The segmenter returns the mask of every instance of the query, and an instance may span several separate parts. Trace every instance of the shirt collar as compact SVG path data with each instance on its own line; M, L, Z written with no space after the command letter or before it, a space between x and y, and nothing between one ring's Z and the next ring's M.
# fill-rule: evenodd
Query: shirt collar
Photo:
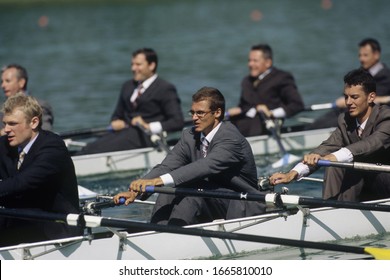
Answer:
M28 154L29 151L32 145L33 145L37 138L39 134L39 131L36 136L31 140L29 142L23 149L20 147L18 147L18 151L19 153L23 150L25 154Z
M270 68L268 69L258 76L258 79L261 80L265 78L272 70L272 68Z
M219 123L207 136L204 136L204 135L202 131L201 135L201 139L203 139L203 137L205 137L208 142L209 143L211 143L212 140L215 135L219 129L222 123L223 122Z
M374 76L385 67L383 65L381 62L379 62L377 63L370 68L368 70L371 75Z
M142 82L142 87L144 91L157 79L158 75L156 74L154 74L154 75Z
M356 124L358 128L359 126L364 130L368 120L368 118L361 124L359 124L359 123L356 118Z

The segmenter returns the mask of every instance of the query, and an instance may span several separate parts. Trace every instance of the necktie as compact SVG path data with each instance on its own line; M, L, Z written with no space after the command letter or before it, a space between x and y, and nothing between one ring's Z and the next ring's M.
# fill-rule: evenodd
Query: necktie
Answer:
M23 150L22 152L20 152L18 161L17 166L17 170L19 170L26 154Z
M138 104L137 103L138 98L142 95L142 91L143 87L142 84L143 83L139 84L136 90L136 96L133 102L134 107L137 107Z
M357 129L357 133L359 138L361 138L363 131L363 129L360 125Z
M202 139L202 143L201 152L203 157L206 157L207 155L207 151L209 143L208 142L206 138L204 136Z

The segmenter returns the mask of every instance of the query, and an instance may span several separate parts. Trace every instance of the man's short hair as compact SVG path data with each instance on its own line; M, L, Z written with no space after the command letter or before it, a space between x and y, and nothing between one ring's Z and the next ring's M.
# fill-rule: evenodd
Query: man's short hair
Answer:
M359 44L359 46L360 48L366 46L366 45L370 45L371 49L375 52L381 52L381 47L379 43L376 39L370 38L365 38L367 39L363 39Z
M210 110L213 111L217 111L217 109L221 109L221 117L218 119L221 121L223 120L225 112L225 99L221 92L217 89L212 87L201 87L192 97L192 102L199 102L204 100L208 100L210 105Z
M134 57L138 55L139 54L144 54L147 62L150 64L154 62L156 66L154 70L155 73L157 71L158 63L158 57L156 52L151 48L141 48L133 52L132 56Z
M22 93L18 93L6 99L3 105L2 110L3 115L10 114L17 108L21 110L25 114L26 122L30 122L34 117L39 117L39 123L38 128L40 128L42 124L42 109L38 102L34 97Z
M262 51L263 53L264 58L273 60L273 52L271 47L267 44L258 44L253 46L252 46L251 50L253 51L255 50Z
M365 93L368 94L372 92L376 92L376 84L374 79L372 75L367 71L363 69L359 68L351 71L344 76L344 84L350 87L353 86L361 85Z

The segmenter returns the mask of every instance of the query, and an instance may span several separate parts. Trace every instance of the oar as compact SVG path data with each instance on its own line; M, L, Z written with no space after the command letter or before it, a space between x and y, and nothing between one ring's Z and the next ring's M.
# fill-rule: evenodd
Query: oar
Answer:
M266 116L261 110L259 113L261 117L265 123L267 130L269 130L277 143L279 148L282 155L282 158L272 164L272 168L279 168L297 161L301 158L292 154L288 153L284 147L279 134L276 129L276 126L274 121Z
M314 111L328 109L332 109L337 107L336 104L337 103L323 103L321 104L313 104L309 106L305 107L305 111Z
M48 213L27 211L20 209L0 209L0 215L22 219L50 221L64 223L71 226L100 227L108 227L146 231L152 231L185 235L232 240L273 244L277 245L316 249L350 253L370 255L376 259L390 259L390 250L381 248L352 246L310 241L298 240L274 237L236 233L232 232L216 231L197 228L186 228L175 226L170 226L155 224L136 222L123 219L101 217L97 216L70 214Z
M164 142L163 137L162 135L155 134L148 130L143 127L140 123L136 123L136 125L143 133L149 137L150 137L151 142L161 151L164 151L168 153L170 150L169 146Z
M301 205L315 207L328 207L375 211L386 212L390 212L390 205L379 204L375 203L365 203L345 201L329 200L325 200L320 198L306 197L294 195L286 195L275 193L264 194L258 193L251 193L220 191L202 189L182 188L163 187L147 186L145 191L148 193L160 193L177 195L182 196L193 196L214 198L218 198L238 200L242 200L263 202L269 205L284 206L296 206Z
M390 172L390 165L383 165L380 163L372 164L374 163L353 162L349 163L332 161L326 160L319 160L317 163L318 166L325 167L336 167L353 169L357 170L361 170L377 172Z

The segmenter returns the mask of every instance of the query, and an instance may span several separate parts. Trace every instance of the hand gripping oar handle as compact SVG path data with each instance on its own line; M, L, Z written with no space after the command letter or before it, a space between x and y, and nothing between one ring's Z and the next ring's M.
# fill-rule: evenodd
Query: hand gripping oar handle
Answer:
M348 168L352 169L369 171L380 172L390 172L390 165L383 165L379 163L374 164L372 163L354 162L352 163L338 162L326 160L319 160L317 163L318 166L327 167L333 167Z

